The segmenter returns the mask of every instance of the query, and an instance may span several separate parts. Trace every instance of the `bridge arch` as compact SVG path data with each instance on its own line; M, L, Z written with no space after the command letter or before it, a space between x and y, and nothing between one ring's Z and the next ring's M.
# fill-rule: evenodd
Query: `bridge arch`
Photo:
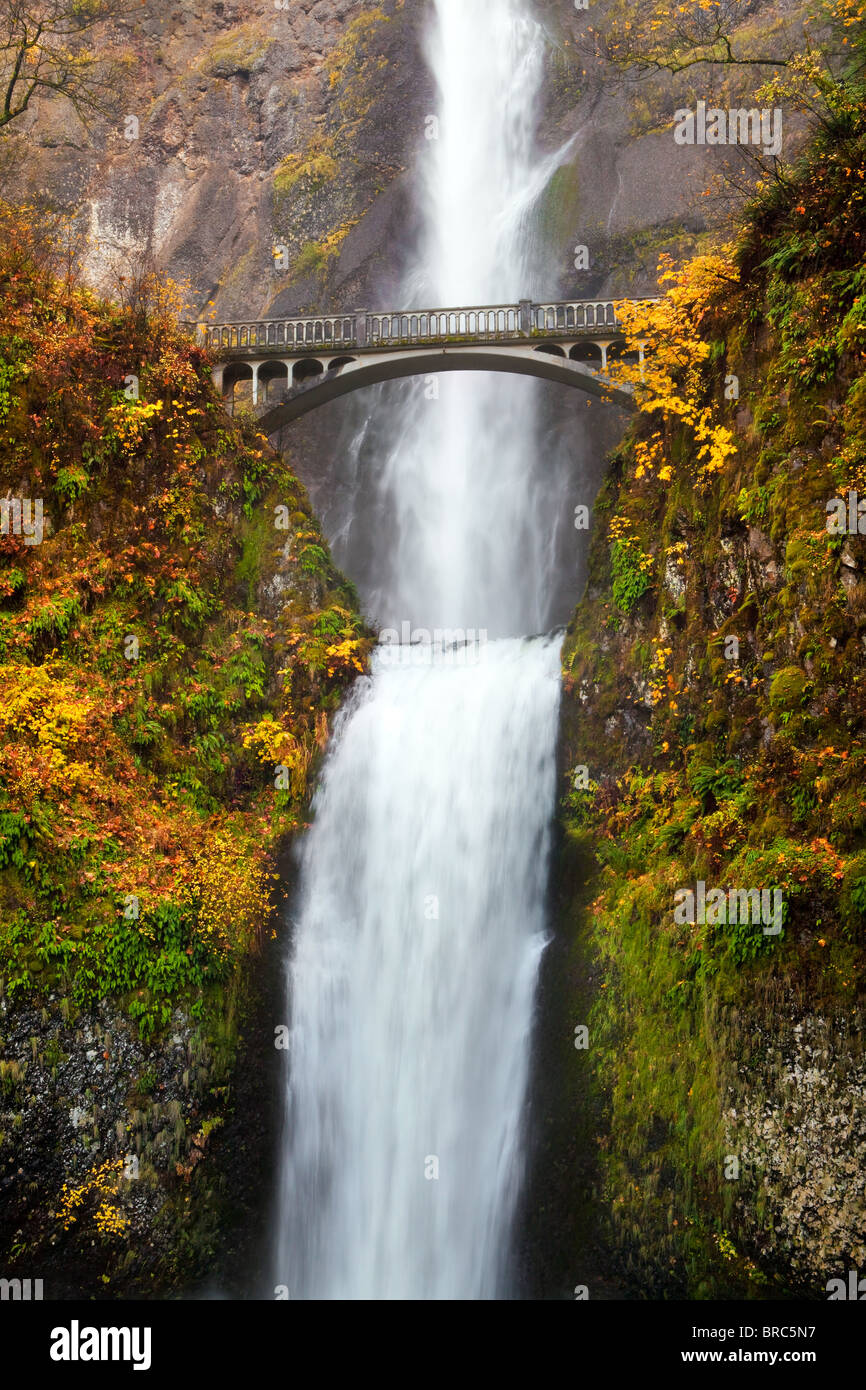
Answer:
M266 404L274 401L287 392L290 384L290 368L288 363L280 360L269 360L259 365L257 376L258 382L257 401L261 404Z
M285 425L334 399L359 389L397 379L456 371L502 372L530 376L566 385L631 410L634 406L631 389L608 381L603 374L602 349L594 344L596 355L589 363L568 357L562 345L550 344L554 351L547 351L521 344L506 348L462 346L443 348L421 347L362 355L355 359L336 359L328 369L317 359L305 358L296 366L292 388L283 401L263 411L258 422L265 433L273 434ZM298 381L298 366L305 369Z
M325 372L324 363L314 358L303 358L293 364L292 381L295 386L320 376Z
M633 350L629 350L624 340L619 340L611 343L607 349L607 359L609 362L616 361L621 361L633 365L639 363L640 359L640 352Z
M247 403L253 399L256 374L252 363L242 361L232 361L226 365L222 373L220 388L223 396L230 404L232 413L237 404ZM241 392L236 389L241 386L245 387Z
M569 352L569 359L574 362L587 364L594 363L602 365L605 355L601 346L593 342L584 341L573 345Z

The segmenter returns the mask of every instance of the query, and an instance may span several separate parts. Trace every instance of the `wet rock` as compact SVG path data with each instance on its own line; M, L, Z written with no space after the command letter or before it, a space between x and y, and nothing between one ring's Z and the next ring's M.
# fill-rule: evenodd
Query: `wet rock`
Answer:
M772 543L762 530L750 525L748 532L748 547L752 556L764 565L775 559L775 549Z
M793 1275L820 1297L825 1279L842 1275L847 1267L861 1265L866 1251L866 1232L861 1218L866 1202L866 1062L856 1047L857 1021L853 1016L826 1017L809 1014L801 1018L780 1011L769 1032L769 1025L753 1026L757 1044L739 1071L726 1115L726 1141L741 1158L743 1189L737 1203L738 1215L767 1255L782 1251Z
M679 603L685 598L686 586L684 577L674 558L669 556L666 563L664 574L664 583L675 602Z

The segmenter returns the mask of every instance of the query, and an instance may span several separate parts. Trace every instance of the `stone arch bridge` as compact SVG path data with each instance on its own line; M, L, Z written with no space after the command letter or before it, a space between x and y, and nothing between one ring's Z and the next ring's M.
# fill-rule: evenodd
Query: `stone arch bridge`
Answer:
M631 387L607 379L608 362L625 355L625 340L611 300L571 301L540 303L524 300L514 304L420 311L338 313L256 321L195 325L198 339L216 358L213 374L219 390L234 403L236 387L247 384L262 429L270 434L322 404L361 387L403 377L451 371L505 371L562 383L629 409L634 409Z

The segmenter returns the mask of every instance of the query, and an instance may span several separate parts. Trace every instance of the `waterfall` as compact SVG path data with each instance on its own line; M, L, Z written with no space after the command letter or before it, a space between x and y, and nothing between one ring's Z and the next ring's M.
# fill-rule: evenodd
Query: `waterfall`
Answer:
M453 374L402 389L387 421L391 444L376 481L385 526L378 543L379 571L365 598L382 627L419 634L414 644L379 646L370 677L359 680L337 723L303 850L288 978L290 1025L287 1113L275 1276L293 1298L462 1299L506 1297L513 1291L512 1224L522 1173L521 1155L535 984L545 937L545 894L554 799L560 638L536 635L550 626L553 517L566 506L538 458L538 383L490 374ZM538 187L534 113L542 74L543 38L522 0L436 0L426 52L439 94L417 170L426 231L405 289L407 303L466 305L511 301L539 292L531 209Z

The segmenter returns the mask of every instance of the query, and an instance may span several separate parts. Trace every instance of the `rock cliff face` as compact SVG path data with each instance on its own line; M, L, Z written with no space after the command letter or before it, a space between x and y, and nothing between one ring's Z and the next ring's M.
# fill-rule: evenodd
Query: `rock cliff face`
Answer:
M143 262L155 263L190 288L190 305L221 320L321 303L322 274L343 251L331 288L352 306L367 285L387 286L405 229L401 179L429 103L416 46L420 10L395 0L369 7L347 0L275 5L272 0L173 8L148 0L103 34L129 58L129 79L112 119L98 119L85 129L64 102L41 100L11 137L16 158L7 176L7 193L40 196L75 213L89 275L104 290L116 288L116 278ZM286 244L290 265L275 265L274 244Z
M758 1178L754 1210L750 1199L740 1198L736 1205L737 1218L745 1229L753 1231L759 1258L787 1269L791 1283L806 1293L822 1293L829 1279L844 1278L850 1268L862 1269L866 1258L866 1233L862 1217L866 1206L866 1127L862 1121L866 1104L866 1068L861 1047L863 1012L840 1003L818 1016L800 999L788 996L770 1013L749 1019L750 1049L728 1091L729 1106L724 1115L726 1144Z
M76 213L89 274L106 289L142 259L150 259L190 287L190 305L217 318L378 301L389 307L413 229L411 166L424 147L427 115L435 109L435 95L421 49L430 11L426 0L289 0L229 0L210 6L169 6L144 0L101 35L127 57L128 76L112 117L96 119L86 130L65 102L42 98L8 135L12 147L5 177L7 195L37 196ZM535 8L550 40L541 143L551 151L571 142L544 202L543 228L549 256L550 292L648 291L654 287L658 248L689 242L704 226L699 193L719 161L718 151L676 147L668 124L678 97L672 81L644 90L612 82L611 72L589 61L580 45L590 20L586 12L543 0ZM593 251L590 271L575 274L573 247L579 241ZM274 245L285 246L289 265L275 266Z

